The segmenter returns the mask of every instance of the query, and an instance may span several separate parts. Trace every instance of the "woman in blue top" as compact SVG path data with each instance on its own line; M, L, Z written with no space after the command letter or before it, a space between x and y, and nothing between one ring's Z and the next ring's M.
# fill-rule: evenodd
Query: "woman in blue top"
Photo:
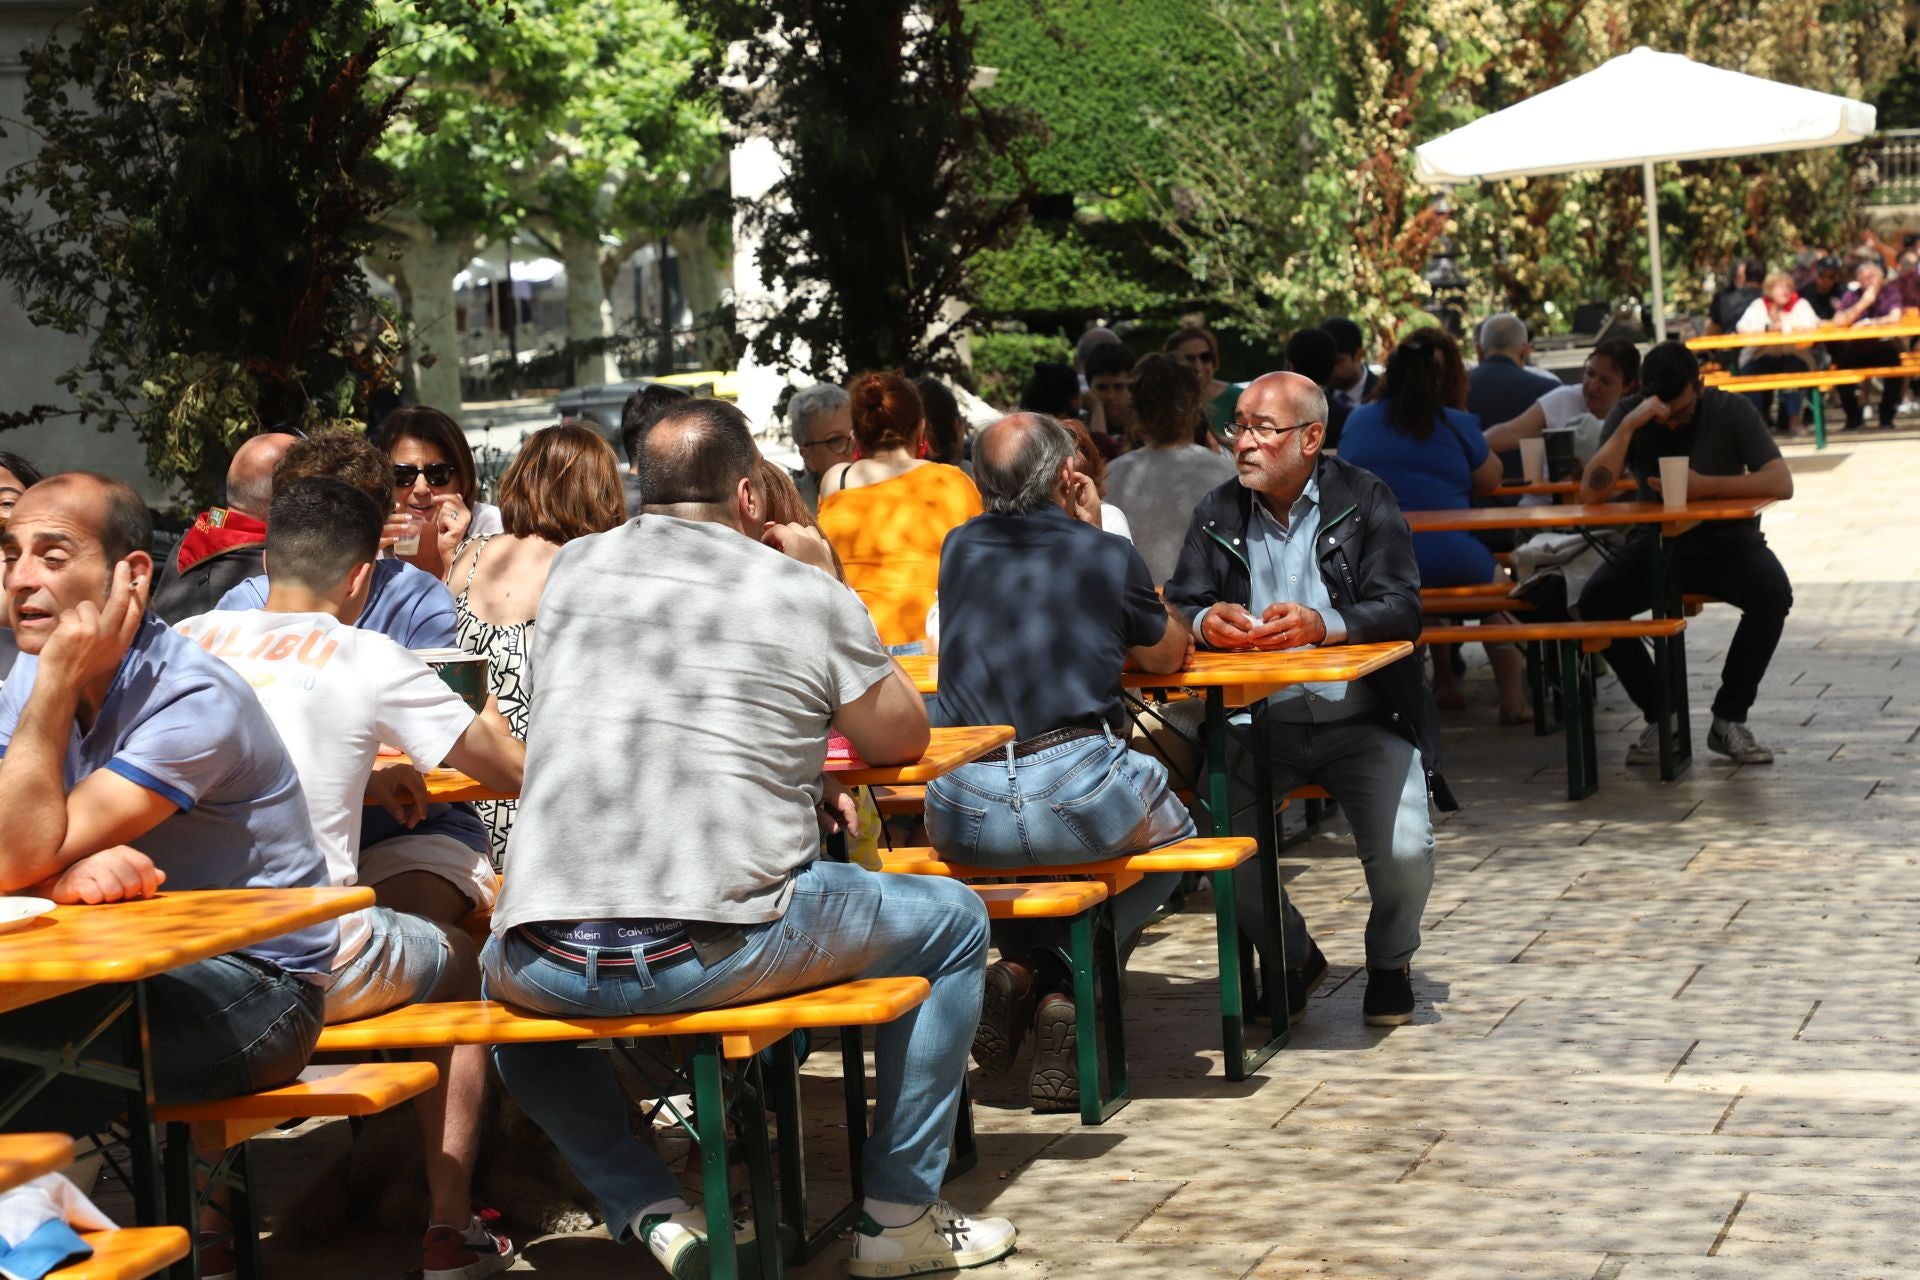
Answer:
M1502 463L1487 446L1478 418L1463 409L1468 385L1458 343L1441 328L1424 328L1407 335L1390 356L1375 399L1355 409L1346 423L1339 449L1342 458L1375 473L1389 486L1403 510L1462 509L1501 483ZM1423 587L1491 583L1498 574L1491 550L1467 532L1416 533L1413 541ZM1524 661L1512 647L1488 645L1488 653L1499 689L1502 723L1520 723L1530 718L1525 698ZM1434 646L1435 700L1442 708L1465 706L1445 646Z

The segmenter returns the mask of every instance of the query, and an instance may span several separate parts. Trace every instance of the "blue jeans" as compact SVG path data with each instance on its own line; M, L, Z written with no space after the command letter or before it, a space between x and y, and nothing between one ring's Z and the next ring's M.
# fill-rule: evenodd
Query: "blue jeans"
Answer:
M1395 968L1407 964L1419 947L1419 927L1432 885L1434 841L1423 764L1417 748L1400 733L1365 716L1327 724L1296 724L1263 713L1254 720L1276 799L1304 784L1318 784L1327 790L1350 822L1372 905L1365 933L1366 960L1370 967ZM1236 872L1236 903L1243 923L1261 920L1257 867L1249 862ZM1308 937L1303 920L1288 901L1285 911L1285 943L1289 962L1297 969L1308 956ZM1236 832L1255 834L1253 808L1247 795L1235 796ZM1236 792L1245 786L1244 780L1236 775Z
M902 1204L936 1201L948 1159L971 1038L980 1013L988 933L985 907L967 886L939 878L872 873L848 864L814 862L794 874L789 909L778 921L746 927L746 945L708 969L696 956L654 974L640 961L630 969L600 969L592 975L547 956L512 931L490 938L482 957L486 995L514 1006L564 1016L618 1016L728 1007L863 978L921 976L931 981L931 995L923 1005L875 1031L877 1109L864 1155L865 1193ZM624 1101L608 1056L557 1043L496 1046L493 1057L508 1091L554 1142L574 1172L597 1198L610 1234L624 1240L636 1210L682 1194L678 1178L649 1145L632 1135Z
M973 865L1027 871L1040 866L1065 866L1150 850L1194 836L1196 828L1186 808L1172 791L1163 762L1135 751L1110 733L1063 743L1028 756L969 764L927 784L925 818L931 844L944 856ZM1143 927L1179 884L1177 873L1147 875L1113 902L1115 934L1123 945ZM1022 957L1044 947L1065 952L1069 930L1065 921L1001 922L994 927L994 942L1004 957Z
M284 971L270 962L229 953L147 979L148 1016L157 1102L179 1104L222 1099L288 1084L307 1066L322 1026L325 989ZM122 1091L62 1076L6 1124L8 1130L52 1129L77 1135L103 1131L126 1110ZM101 985L32 1005L0 1017L0 1042L51 1048L95 1025L121 988ZM87 1057L124 1065L121 1035L112 1030L95 1041ZM28 1067L0 1064L0 1096L33 1074Z

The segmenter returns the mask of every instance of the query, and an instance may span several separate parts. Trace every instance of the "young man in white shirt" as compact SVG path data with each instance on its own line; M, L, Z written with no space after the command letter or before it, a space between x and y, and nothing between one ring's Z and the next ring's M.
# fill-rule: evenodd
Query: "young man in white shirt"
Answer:
M266 541L267 597L263 609L213 611L182 621L177 629L246 677L273 722L296 767L332 884L356 883L363 802L376 799L409 827L425 816L425 789L414 767L388 767L370 787L380 744L398 744L422 768L448 762L492 788L519 789L525 749L497 715L478 715L419 658L382 634L353 627L370 592L384 514L364 492L336 478L315 476L291 481L273 498ZM416 1104L426 1144L431 1223L424 1242L426 1280L473 1280L511 1265L513 1245L472 1214L469 1196L485 1070L485 1048L474 1046L435 1053L442 1081ZM351 1021L417 1001L478 998L478 956L466 935L420 917L376 906L345 917L324 1015L328 1023Z

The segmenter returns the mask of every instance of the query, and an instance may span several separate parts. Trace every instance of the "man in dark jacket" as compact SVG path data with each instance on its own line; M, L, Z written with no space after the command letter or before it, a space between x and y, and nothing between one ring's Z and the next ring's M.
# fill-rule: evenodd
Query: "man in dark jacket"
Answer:
M1420 631L1419 579L1409 529L1387 486L1370 473L1322 452L1327 400L1317 385L1295 374L1275 373L1257 379L1241 394L1231 430L1237 478L1206 495L1196 509L1176 572L1165 588L1168 603L1188 618L1201 646L1214 649L1277 649L1415 639ZM1366 933L1368 976L1363 1015L1370 1026L1408 1022L1414 1008L1409 969L1431 883L1433 842L1428 793L1449 809L1453 801L1437 773L1438 721L1418 655L1411 655L1355 683L1298 686L1279 692L1255 709L1252 725L1256 753L1269 766L1276 795L1311 782L1326 787L1350 821L1373 903ZM1326 963L1290 902L1285 908L1286 952L1305 959L1290 981L1294 991L1310 990L1325 973ZM1252 876L1237 887L1243 911L1258 911Z
M297 438L287 433L266 433L245 441L235 453L227 473L227 506L202 511L162 571L152 594L151 609L170 625L214 609L218 601L235 586L262 573L267 514L272 498L274 468Z
M1527 364L1532 349L1527 325L1512 313L1500 312L1489 317L1476 329L1475 340L1478 363L1469 376L1467 410L1478 417L1483 430L1519 417L1539 399L1560 384L1557 378ZM1524 476L1518 446L1501 455L1505 479L1516 482ZM1511 535L1503 541L1510 548Z

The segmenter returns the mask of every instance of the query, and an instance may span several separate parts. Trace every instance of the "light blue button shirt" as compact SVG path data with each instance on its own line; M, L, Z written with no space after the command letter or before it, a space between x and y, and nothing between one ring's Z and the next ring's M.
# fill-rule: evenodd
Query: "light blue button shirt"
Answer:
M1251 579L1249 609L1257 620L1270 605L1292 601L1317 610L1326 626L1328 643L1342 643L1347 635L1343 616L1334 609L1319 568L1314 545L1320 527L1321 513L1316 473L1293 504L1284 526L1256 494L1246 547ZM1320 723L1347 719L1371 707L1371 695L1363 683L1304 683L1277 692L1266 700L1270 713L1286 721Z

